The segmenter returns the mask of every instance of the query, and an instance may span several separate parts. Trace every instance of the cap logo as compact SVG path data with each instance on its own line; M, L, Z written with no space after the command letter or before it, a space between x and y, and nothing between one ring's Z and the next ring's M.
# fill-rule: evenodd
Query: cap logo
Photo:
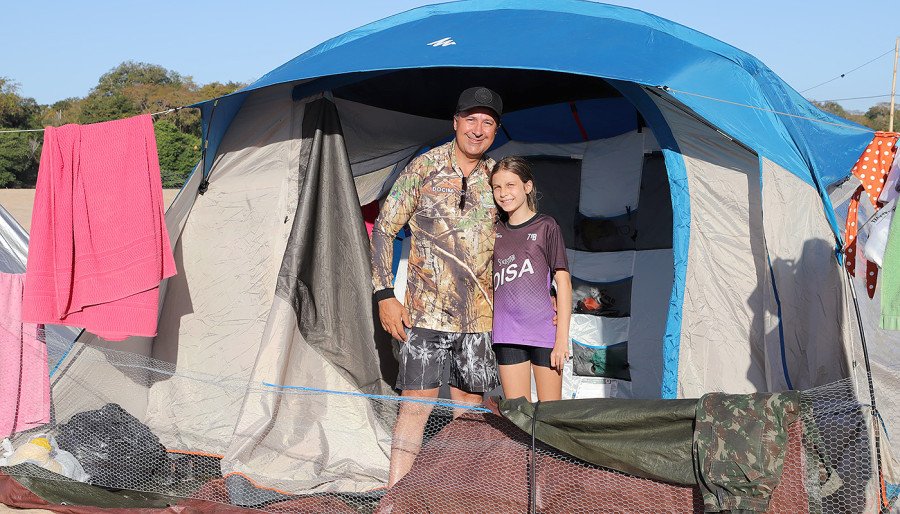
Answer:
M457 44L451 37L446 37L426 44L429 46L436 47L444 47Z
M481 103L490 104L493 100L493 96L491 92L486 88L481 87L477 89L474 96L477 101Z

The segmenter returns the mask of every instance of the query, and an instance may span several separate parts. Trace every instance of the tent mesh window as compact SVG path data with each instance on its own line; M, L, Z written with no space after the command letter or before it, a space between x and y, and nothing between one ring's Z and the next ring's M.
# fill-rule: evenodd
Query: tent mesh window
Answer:
M278 513L475 512L703 512L703 498L696 484L679 484L645 478L588 463L535 440L494 409L439 400L425 401L307 388L272 387L175 371L174 365L135 354L68 343L48 330L38 335L54 348L50 355L66 355L60 363L53 361L51 423L11 436L0 470L49 504L133 507L161 507L176 504L208 512L212 503ZM800 418L789 427L781 475L768 500L768 512L875 512L893 507L898 492L892 445L883 432L874 433L869 405L860 402L850 379L802 392ZM266 399L262 404L289 409L296 402L325 409L376 413L378 462L358 464L335 456L364 452L371 443L360 427L349 423L324 424L314 414L292 427L239 426L226 428L231 440L223 441L209 434L194 434L190 420L171 419L135 401L137 396L171 380L200 384L221 396L221 403L250 406L248 398ZM400 409L426 420L419 447L416 436L404 441L396 425ZM387 490L388 462L399 450L412 454L410 472ZM328 439L325 451L303 452L301 442ZM189 398L169 398L170 402L193 401ZM48 442L33 444L35 436Z

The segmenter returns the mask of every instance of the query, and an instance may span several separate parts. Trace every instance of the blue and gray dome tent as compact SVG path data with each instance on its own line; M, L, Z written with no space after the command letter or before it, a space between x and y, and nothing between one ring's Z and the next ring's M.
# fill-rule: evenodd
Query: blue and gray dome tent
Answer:
M347 141L355 177L404 161L410 152L433 143L434 131L412 129L391 140L387 113L431 120L448 120L458 91L473 84L485 84L500 92L508 106L499 147L508 141L562 145L618 136L644 125L653 133L664 156L671 193L674 286L667 295L665 336L646 352L659 354L661 363L644 395L694 395L710 389L735 389L728 383L738 371L740 390L811 386L844 375L841 342L848 338L838 265L832 254L840 238L826 188L846 178L872 132L815 108L755 57L697 31L634 9L580 1L466 1L418 8L362 27L319 45L270 72L240 92L200 105L208 148L203 170L214 188L216 160L222 141L246 102L275 88L290 89L295 102L327 91L334 97L345 128L378 133L379 139ZM719 353L739 369L720 368L712 354ZM803 306L820 301L829 307L816 314ZM369 107L369 112L344 111L340 106Z
M451 116L460 90L482 84L501 94L506 110L492 155L527 155L535 165L542 208L562 225L579 298L595 295L614 308L598 313L576 311L572 335L577 364L567 386L573 395L631 398L694 398L712 390L739 393L809 388L854 376L859 344L847 285L835 253L841 239L827 190L844 179L872 135L868 130L818 110L752 56L701 33L640 11L576 0L528 1L472 0L420 8L375 22L323 43L270 72L240 92L202 103L204 159L166 216L180 272L164 288L158 337L129 343L146 354L173 363L178 371L216 377L212 383L177 376L141 385L122 379L120 404L153 429L167 448L221 455L223 469L285 492L364 491L385 484L390 438L378 411L348 406L353 395L316 397L318 389L391 397L395 362L373 322L368 247L359 206L380 200L412 157L452 136ZM100 370L72 361L54 388L79 388ZM293 386L309 395L220 394L228 383L258 388ZM56 406L59 420L101 402L82 394L72 406ZM352 444L329 434L327 426L355 426ZM397 276L404 276L404 259L397 258Z

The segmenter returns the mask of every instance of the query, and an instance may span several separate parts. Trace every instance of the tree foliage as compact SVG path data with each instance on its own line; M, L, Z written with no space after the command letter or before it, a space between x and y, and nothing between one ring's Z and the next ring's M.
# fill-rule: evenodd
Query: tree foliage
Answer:
M41 145L40 133L18 133L16 134L6 134L0 138L0 188L21 187L33 187L36 181Z
M37 121L41 109L33 98L28 98L22 97L19 93L19 85L8 78L0 77L0 127L21 128L33 128Z
M865 113L851 112L846 111L840 104L832 101L824 102L820 102L813 100L812 103L822 110L877 131L887 131L889 127L889 119L890 105L886 102L877 104L869 108ZM900 130L900 109L897 109L895 104L894 123L894 130Z
M180 131L174 123L166 120L160 120L154 124L159 156L163 187L180 187L187 176L200 159L200 138Z
M0 127L12 129L26 129L75 123L84 124L120 119L144 113L160 112L231 93L244 85L236 82L220 83L216 82L199 86L190 77L154 64L126 61L101 76L85 98L68 98L49 105L38 105L34 99L20 96L18 83L0 76ZM164 187L180 187L200 157L201 120L198 110L184 109L160 117L154 124ZM40 132L0 136L0 187L34 187L42 137Z

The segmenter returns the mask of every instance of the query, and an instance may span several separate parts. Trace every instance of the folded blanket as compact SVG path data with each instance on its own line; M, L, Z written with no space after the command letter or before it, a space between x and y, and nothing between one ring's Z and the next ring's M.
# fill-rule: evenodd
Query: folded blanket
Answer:
M46 345L40 338L44 328L32 324L22 323L21 316L24 275L0 273L0 439L21 431L34 428L50 421L50 389Z
M143 116L84 126L46 127L35 198L22 319L30 322L79 326L107 339L120 340L132 335L156 336L159 281L175 274L175 265L163 216L161 179L151 116Z

